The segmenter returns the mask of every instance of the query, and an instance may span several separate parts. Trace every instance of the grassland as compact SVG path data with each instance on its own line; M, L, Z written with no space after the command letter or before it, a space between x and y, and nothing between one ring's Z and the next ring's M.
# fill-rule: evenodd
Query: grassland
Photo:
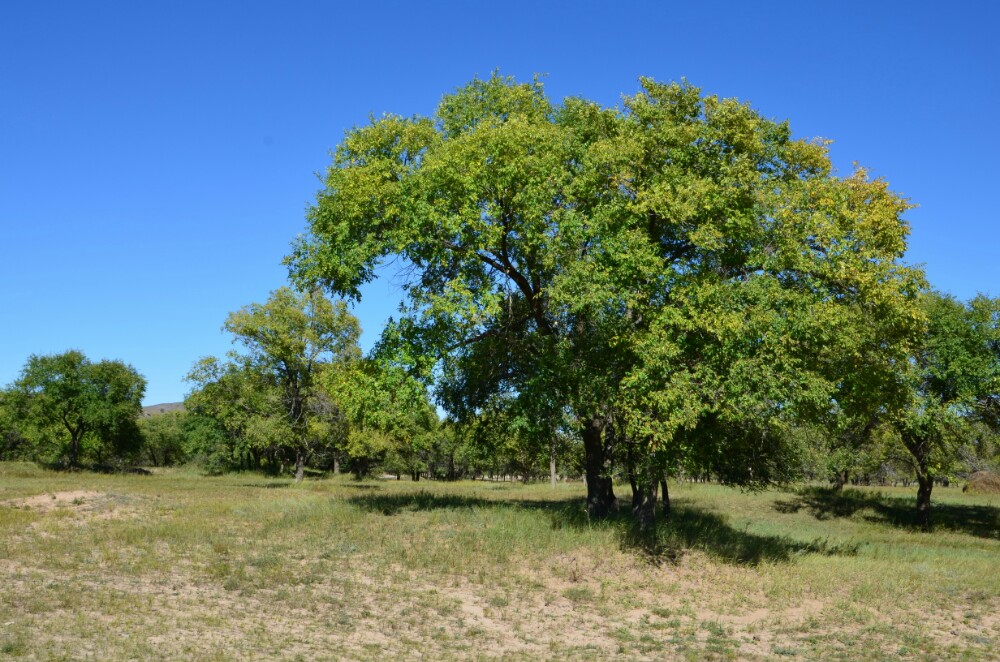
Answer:
M251 475L208 478L180 470L144 476L50 473L26 464L0 464L0 659L364 659L385 657L563 659L996 659L1000 650L1000 498L966 496L954 488L935 491L937 529L927 534L909 526L912 490L848 490L840 496L815 488L749 494L713 485L673 485L674 519L654 537L638 535L624 516L591 526L582 510L582 486L377 481L355 482L343 476L301 484Z

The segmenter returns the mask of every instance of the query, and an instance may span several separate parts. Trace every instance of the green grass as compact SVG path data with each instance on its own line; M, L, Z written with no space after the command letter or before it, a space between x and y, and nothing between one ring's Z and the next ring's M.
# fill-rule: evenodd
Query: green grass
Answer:
M183 468L142 477L50 472L26 464L0 465L0 659L367 659L391 656L623 659L992 659L1000 647L1000 504L996 497L970 497L954 489L936 489L933 533L912 526L912 489L847 489L840 495L817 487L749 494L715 485L672 484L673 518L653 535L637 532L625 514L592 525L583 511L582 486L351 480L343 477L294 483L247 474L208 478Z

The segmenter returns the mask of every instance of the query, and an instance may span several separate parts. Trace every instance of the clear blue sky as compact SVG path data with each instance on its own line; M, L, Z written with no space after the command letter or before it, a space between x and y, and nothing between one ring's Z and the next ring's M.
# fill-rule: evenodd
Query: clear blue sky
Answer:
M220 328L228 311L264 298L287 278L280 262L294 236L304 229L304 211L320 185L316 177L345 130L383 112L429 114L442 94L495 69L525 79L542 72L550 96L580 95L608 105L637 90L637 76L687 80L709 92L748 100L765 115L790 120L796 136L831 138L834 161L844 175L857 160L921 206L907 215L913 229L909 261L924 263L933 286L966 298L980 291L1000 296L1000 135L996 124L1000 106L1000 11L993 2L650 2L356 3L312 2L256 3L34 2L15 0L0 6L0 383L13 381L29 355L79 348L92 358L125 359L148 378L147 404L181 400L188 389L182 378L199 356L225 353L231 344ZM369 288L370 298L357 309L370 347L399 294L383 283Z

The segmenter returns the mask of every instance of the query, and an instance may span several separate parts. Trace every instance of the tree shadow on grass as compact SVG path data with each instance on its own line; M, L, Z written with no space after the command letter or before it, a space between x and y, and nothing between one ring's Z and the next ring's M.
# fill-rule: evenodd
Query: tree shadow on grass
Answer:
M407 511L449 510L506 507L512 507L523 502L506 502L480 498L446 494L436 494L422 489L413 493L367 494L356 495L348 498L348 502L370 512L391 516Z
M293 479L274 479L276 480L241 483L240 487L271 490L276 489L287 489L295 487L304 487L308 488L312 484L307 482L297 484ZM344 487L348 487L354 490L365 491L376 491L384 489L379 484L348 482L343 484Z
M641 530L624 507L603 521L591 523L581 498L553 500L488 499L422 491L406 494L367 494L350 497L349 503L371 512L393 517L404 511L503 509L524 509L542 512L550 518L553 528L587 529L593 527L604 527L613 531L622 549L639 554L647 561L656 565L675 562L687 551L699 550L723 562L741 565L755 565L765 562L787 562L802 554L853 555L857 553L858 544L836 545L820 539L810 542L797 541L787 537L763 535L733 527L725 516L705 510L683 499L674 499L670 522L659 522L654 529Z
M824 537L805 542L787 536L765 535L751 532L749 523L743 529L732 526L726 516L706 510L681 499L676 499L669 523L659 527L655 532L643 531L633 524L629 528L627 534L629 546L643 550L651 561L655 561L665 552L668 556L674 550L700 550L718 560L733 564L754 566L764 562L788 562L797 557L809 554L829 556L854 556L858 553L859 543L832 543Z
M793 513L805 509L818 520L859 517L865 521L911 530L925 530L917 523L915 499L851 489L837 490L820 487L805 487L796 491L793 499L775 502L775 509L783 513ZM1000 539L1000 507L965 504L933 503L931 515L931 530L946 530L985 538Z

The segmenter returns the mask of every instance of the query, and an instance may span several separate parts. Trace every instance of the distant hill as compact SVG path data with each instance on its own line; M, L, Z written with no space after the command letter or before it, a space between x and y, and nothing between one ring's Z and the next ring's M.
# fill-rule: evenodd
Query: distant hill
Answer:
M143 407L142 413L144 417L148 417L173 411L183 411L184 409L183 403L179 402L173 403L165 403L152 405Z

